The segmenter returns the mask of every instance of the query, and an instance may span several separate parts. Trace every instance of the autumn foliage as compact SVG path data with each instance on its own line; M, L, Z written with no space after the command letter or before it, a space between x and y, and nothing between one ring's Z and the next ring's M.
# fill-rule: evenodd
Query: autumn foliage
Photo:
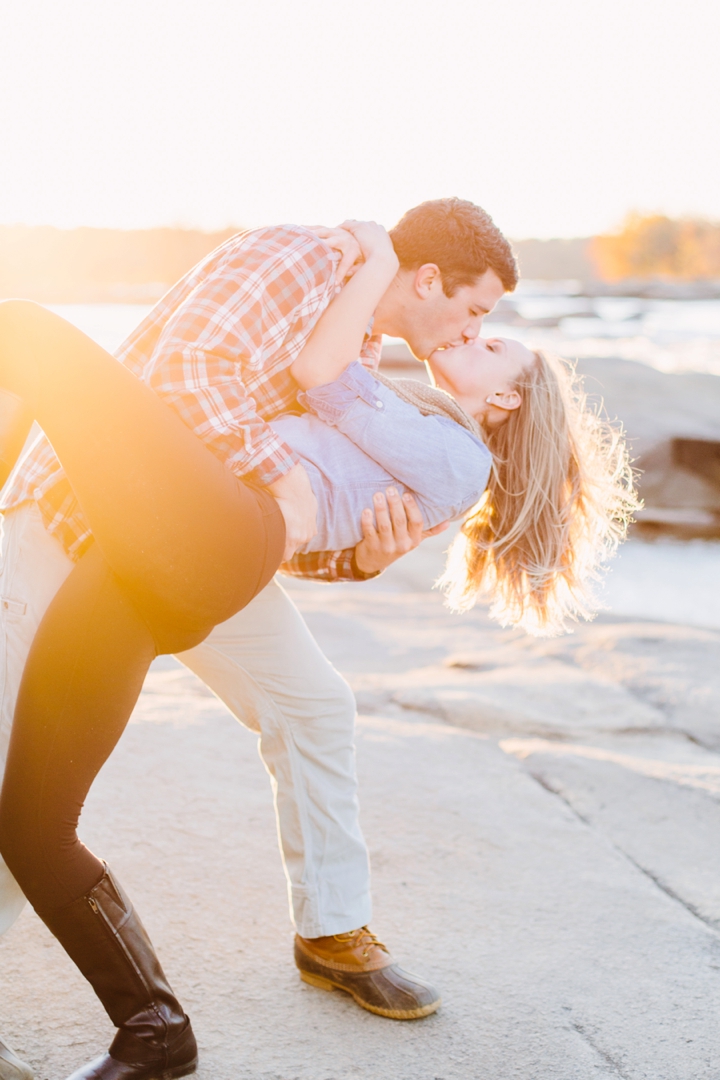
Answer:
M662 215L648 215L630 214L619 232L595 237L591 242L590 253L600 277L610 281L631 278L666 278L687 280L720 279L720 224L702 219L672 219Z

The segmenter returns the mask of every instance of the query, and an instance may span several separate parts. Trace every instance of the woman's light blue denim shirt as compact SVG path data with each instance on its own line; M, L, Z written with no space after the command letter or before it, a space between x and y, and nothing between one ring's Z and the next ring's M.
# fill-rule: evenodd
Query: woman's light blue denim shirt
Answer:
M492 457L483 442L451 419L443 416L425 416L379 381L357 360L334 382L299 394L299 402L310 411L301 415L287 414L272 420L271 427L302 459L318 502L318 533L301 551L337 550L353 547L362 539L361 518L363 508L372 506L372 494L394 484L401 493L407 489L416 496L426 528L460 516L478 501L488 482Z

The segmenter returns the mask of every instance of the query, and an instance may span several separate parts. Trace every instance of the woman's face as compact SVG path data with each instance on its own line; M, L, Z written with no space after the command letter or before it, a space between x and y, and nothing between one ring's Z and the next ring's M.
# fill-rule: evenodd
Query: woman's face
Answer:
M523 373L533 362L534 354L517 340L504 338L478 338L470 343L432 352L427 363L438 387L449 392L471 416L501 420L503 414L518 408L522 398L514 388Z

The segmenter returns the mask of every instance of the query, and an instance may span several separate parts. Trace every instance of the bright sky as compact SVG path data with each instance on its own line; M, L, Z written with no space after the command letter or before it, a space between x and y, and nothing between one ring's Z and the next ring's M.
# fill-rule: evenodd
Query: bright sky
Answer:
M0 21L0 222L137 227L174 223L207 228L286 221L334 223L347 216L374 217L389 226L409 207L427 198L456 194L482 204L510 237L585 235L615 226L630 208L720 217L720 4L715 0L430 0L246 0L5 0Z

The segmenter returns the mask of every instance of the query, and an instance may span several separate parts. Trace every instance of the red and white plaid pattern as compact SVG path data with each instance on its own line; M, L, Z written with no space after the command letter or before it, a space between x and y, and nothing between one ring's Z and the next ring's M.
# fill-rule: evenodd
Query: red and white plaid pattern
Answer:
M296 407L297 386L288 371L334 293L336 256L325 243L300 226L266 228L234 236L212 252L170 290L116 352L116 358L157 393L232 471L266 486L289 470L299 459L274 433L265 421ZM91 541L90 529L61 466L47 439L41 434L24 457L2 499L0 511L36 499L49 532L57 537L72 558L79 559ZM310 560L304 575L331 580L356 576L341 552L317 553L315 574ZM363 351L363 362L376 368L379 358L379 342L369 337Z

